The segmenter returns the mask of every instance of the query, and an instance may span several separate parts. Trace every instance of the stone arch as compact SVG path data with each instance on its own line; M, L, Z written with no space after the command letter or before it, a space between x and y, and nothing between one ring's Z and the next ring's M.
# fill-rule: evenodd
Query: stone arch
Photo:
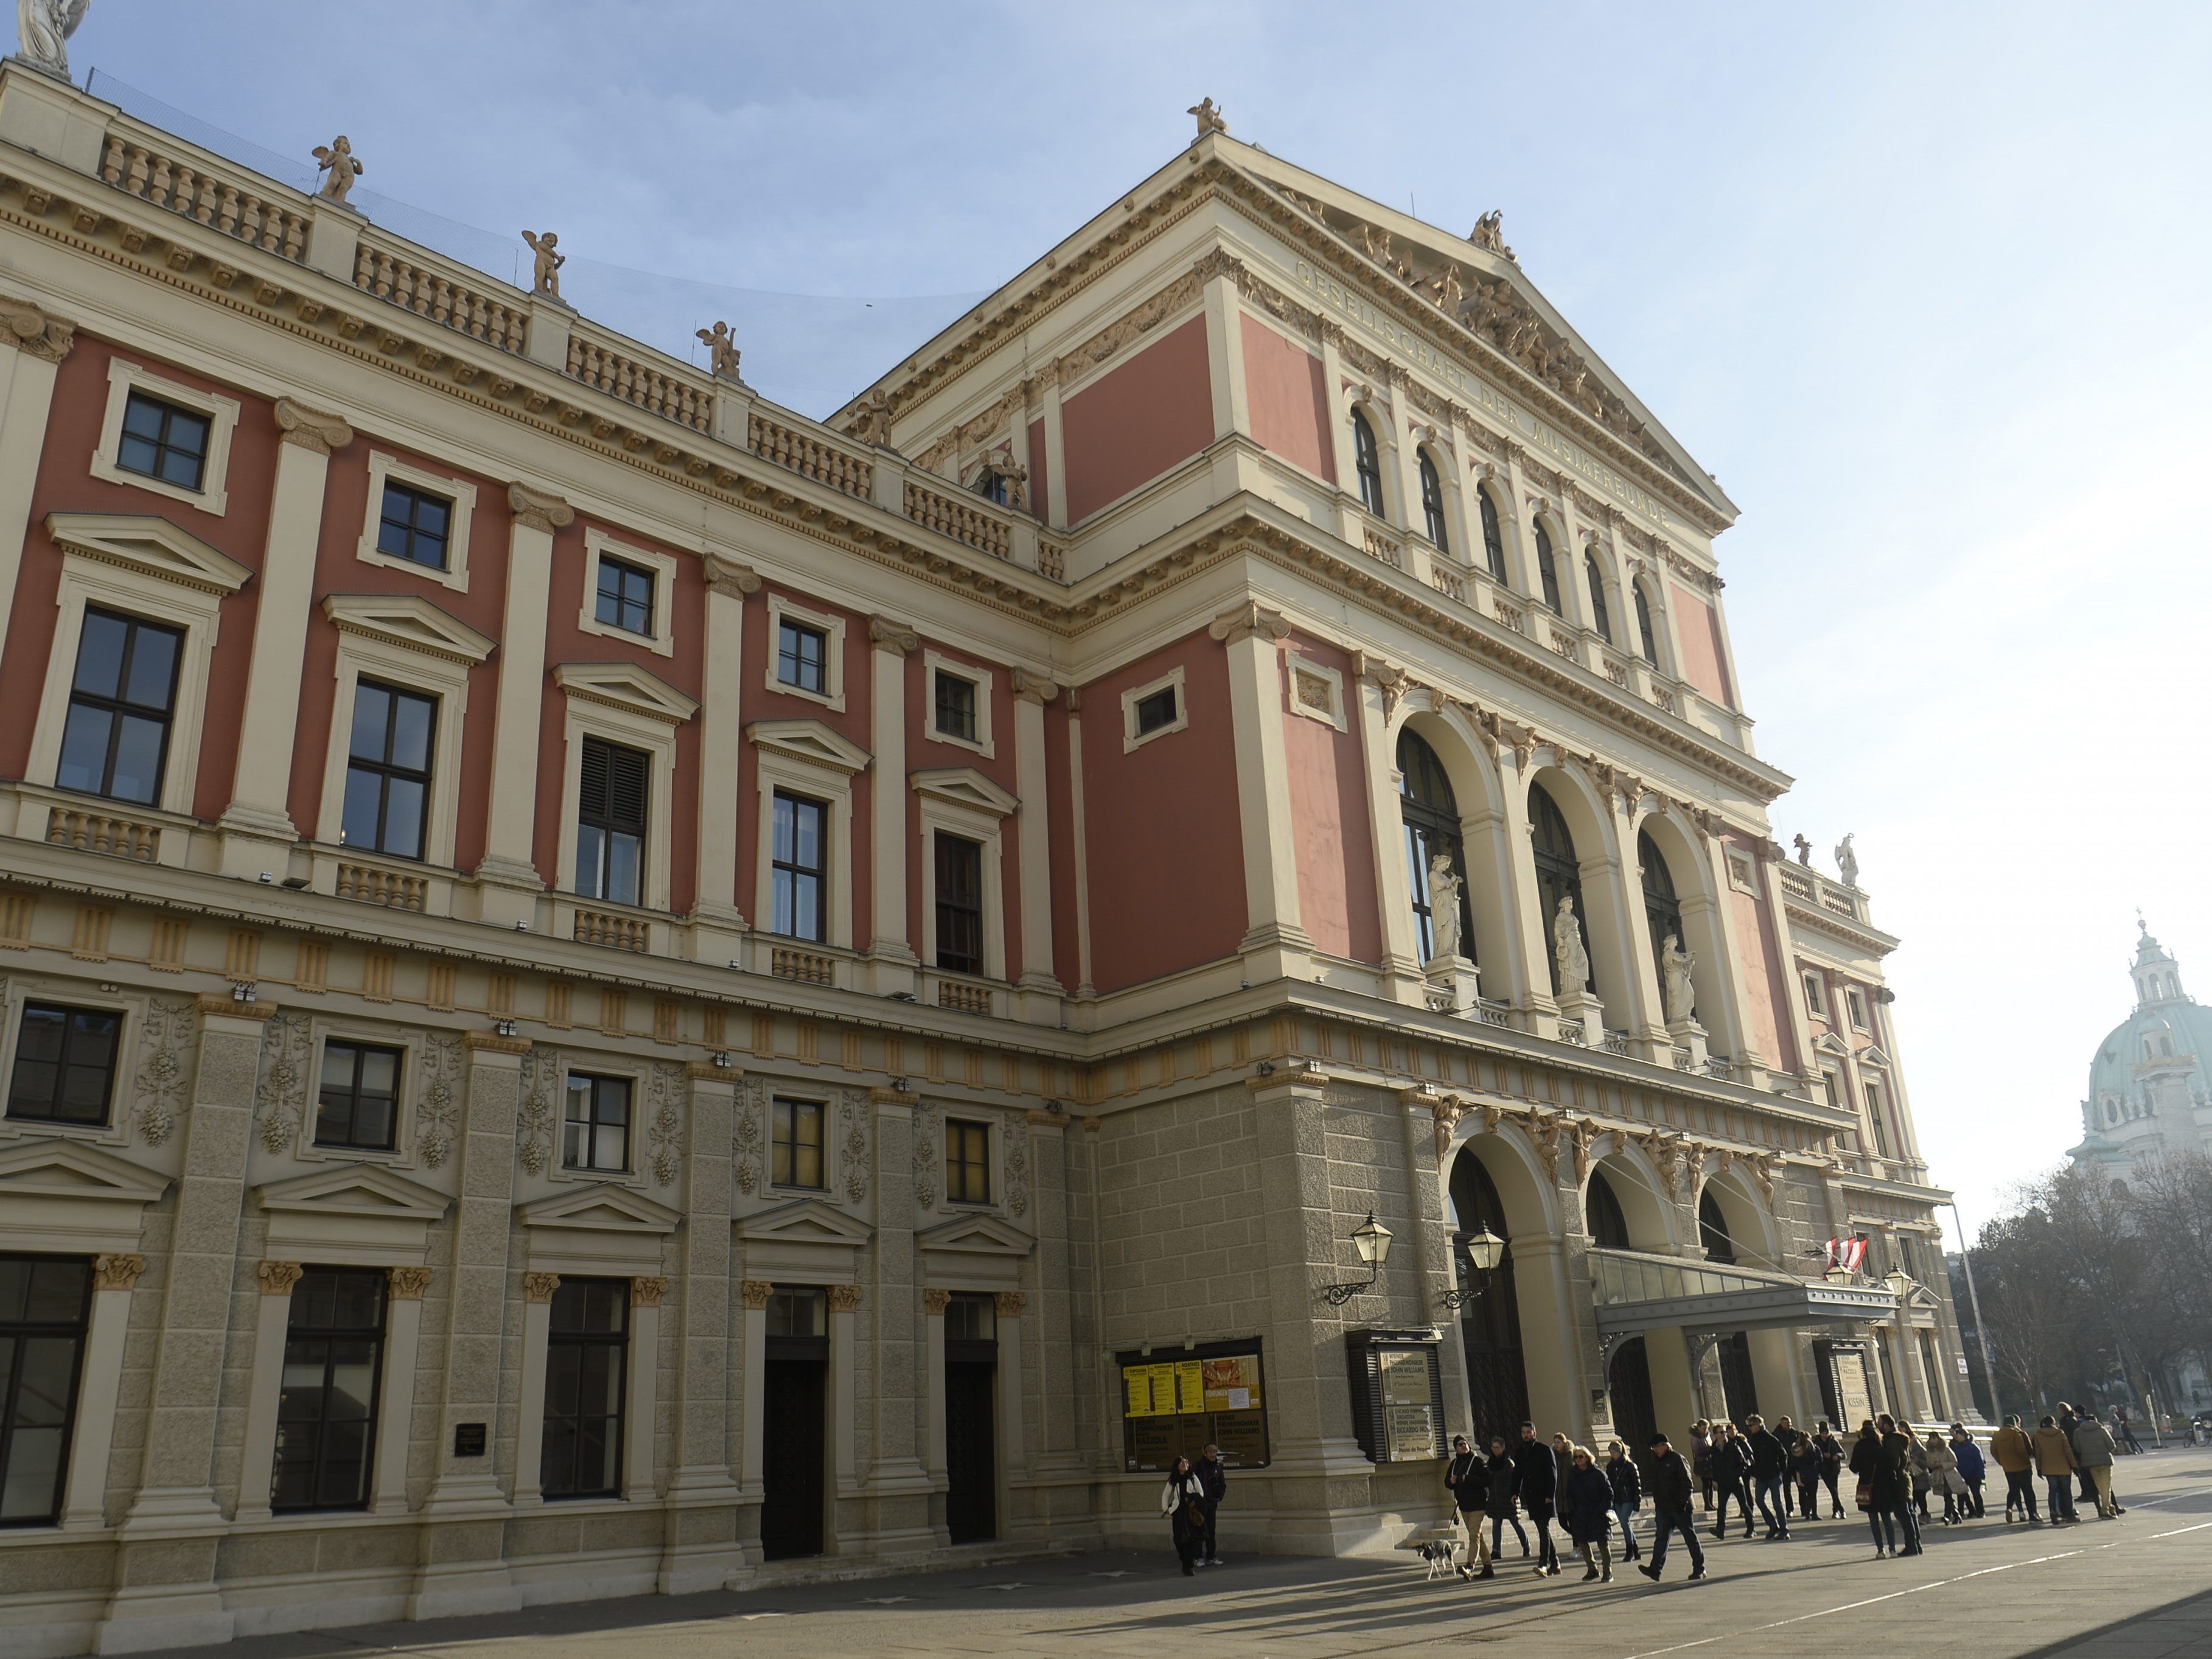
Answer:
M1559 811L1571 839L1579 872L1583 942L1590 959L1595 993L1608 1011L1608 1024L1618 1025L1632 1018L1642 1004L1624 907L1624 869L1609 806L1579 769L1555 763L1536 768L1528 779L1530 786L1541 786ZM1557 908L1538 904L1544 965L1551 963ZM1533 852L1525 853L1524 879L1537 890ZM1551 989L1550 969L1547 964L1535 977L1538 984ZM1532 796L1528 804L1532 822L1534 810ZM1562 994L1577 988L1559 986Z
M1567 603L1571 586L1580 579L1574 561L1574 551L1562 520L1546 505L1539 503L1528 514L1528 580L1529 594L1565 621L1577 620L1577 610ZM1547 553L1550 580L1545 580Z
M1541 1415L1548 1402L1576 1401L1582 1389L1576 1307L1567 1277L1558 1188L1545 1173L1536 1147L1520 1127L1507 1122L1483 1133L1479 1115L1469 1120L1474 1132L1455 1140L1439 1164L1447 1216L1453 1214L1452 1178L1462 1158L1477 1160L1496 1191L1507 1223L1505 1233L1513 1267L1513 1291L1526 1396ZM1462 1310L1462 1330L1470 1318L1483 1318L1488 1310ZM1486 1434L1497 1428L1514 1426L1477 1423L1475 1431Z
M1717 890L1713 861L1705 848L1701 833L1675 807L1665 806L1638 817L1636 828L1649 837L1665 861L1685 927L1682 945L1696 959L1690 974L1695 995L1695 1018L1711 1035L1712 1048L1733 1054L1743 1052L1738 1011L1735 1007L1723 907L1729 902L1725 894ZM1664 1021L1663 981L1655 960L1663 941L1656 938L1648 940L1654 957L1654 989L1661 999L1655 1012ZM1639 862L1628 872L1638 904L1642 902L1643 875Z
M1470 550L1457 511L1457 494L1451 483L1456 477L1456 467L1448 447L1433 437L1413 441L1414 483L1420 497L1408 514L1409 526L1427 537L1441 555L1456 563L1468 563ZM1430 491L1433 489L1435 525L1431 525Z
M1513 1000L1519 980L1518 953L1514 947L1515 880L1503 782L1481 738L1460 708L1439 708L1431 695L1424 690L1407 696L1388 732L1395 784L1398 738L1408 730L1429 744L1449 780L1458 815L1472 937L1467 953L1476 962L1480 994L1495 1000ZM1413 879L1401 827L1393 862L1405 884ZM1402 884L1384 897L1387 903L1407 904L1407 888Z
M1671 1254L1677 1238L1674 1209L1658 1171L1640 1149L1617 1139L1613 1146L1592 1164L1591 1177L1603 1176L1619 1205L1626 1224L1631 1249L1654 1254ZM1587 1214L1590 1182L1586 1180L1578 1188Z
M1345 414L1344 441L1351 464L1351 490L1365 511L1384 523L1405 522L1395 471L1396 466L1395 434L1386 405L1363 389L1356 388ZM1362 470L1363 445L1359 434L1363 425L1373 447L1377 502L1370 502Z
M1692 1207L1711 1196L1718 1209L1739 1262L1750 1267L1783 1267L1779 1229L1746 1177L1739 1170L1730 1170L1709 1176L1700 1183Z
M1479 471L1472 484L1476 520L1468 528L1468 562L1476 564L1498 581L1511 586L1510 571L1516 548L1512 532L1513 520L1508 491L1494 478ZM1495 532L1494 550L1491 538Z

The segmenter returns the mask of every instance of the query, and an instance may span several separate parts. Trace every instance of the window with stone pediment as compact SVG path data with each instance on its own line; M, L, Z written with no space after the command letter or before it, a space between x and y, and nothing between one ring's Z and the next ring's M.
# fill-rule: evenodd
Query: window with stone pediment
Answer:
M276 1513L363 1509L368 1502L385 1329L388 1275L384 1270L309 1268L292 1288L270 1493L270 1509Z
M84 614L55 781L58 788L150 805L161 799L178 690L183 631L119 611L87 606Z
M1362 503L1368 513L1379 519L1387 517L1379 447L1372 425L1363 412L1354 409L1352 415L1356 478Z
M58 1517L74 1425L75 1405L93 1286L92 1261L87 1257L0 1254L0 1527L48 1525Z

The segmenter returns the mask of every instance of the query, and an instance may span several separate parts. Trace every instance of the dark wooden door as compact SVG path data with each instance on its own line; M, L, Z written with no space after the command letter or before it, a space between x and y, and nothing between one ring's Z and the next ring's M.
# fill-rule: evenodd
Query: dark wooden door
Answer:
M945 1367L946 1447L948 1482L946 1522L951 1543L957 1544L996 1538L995 1398L996 1360L947 1358Z
M1730 1419L1741 1425L1746 1418L1759 1411L1747 1334L1740 1331L1727 1335L1717 1346L1726 1407Z
M1644 1338L1637 1336L1621 1344L1612 1357L1608 1374L1608 1386L1614 1429L1631 1457L1641 1462L1649 1459L1651 1439L1657 1430L1646 1346Z
M763 1553L769 1559L817 1555L823 1551L826 1360L770 1358L766 1366L764 1413L763 1503L762 1525Z

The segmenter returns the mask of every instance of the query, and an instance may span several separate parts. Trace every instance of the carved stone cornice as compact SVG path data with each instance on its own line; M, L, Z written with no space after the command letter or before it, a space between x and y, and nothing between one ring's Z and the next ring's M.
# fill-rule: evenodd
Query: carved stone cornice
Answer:
M280 396L274 404L274 415L282 443L295 445L326 457L350 445L355 435L352 427L341 416L311 408L287 396Z
M919 634L908 625L879 615L873 615L869 617L868 629L871 644L874 648L904 656L920 647Z
M432 1270L426 1267L396 1267L388 1270L389 1295L394 1300L422 1300L432 1277Z
M30 301L0 295L0 326L4 326L6 340L25 353L58 366L73 347L74 324L52 317Z
M711 594L741 599L758 591L762 585L762 578L750 566L711 552L703 556L703 565L708 590Z
M1016 666L1010 673L1010 685L1016 700L1041 705L1053 701L1062 690L1057 681L1049 676Z
M1256 600L1248 600L1216 617L1208 629L1209 636L1227 645L1234 645L1257 635L1278 643L1290 636L1291 625L1281 615L1260 605Z
M557 496L533 490L517 482L508 487L508 501L516 522L550 535L574 522L574 510L566 501Z
M265 1259L258 1264L256 1271L261 1294L267 1296L289 1296L305 1271L301 1263Z

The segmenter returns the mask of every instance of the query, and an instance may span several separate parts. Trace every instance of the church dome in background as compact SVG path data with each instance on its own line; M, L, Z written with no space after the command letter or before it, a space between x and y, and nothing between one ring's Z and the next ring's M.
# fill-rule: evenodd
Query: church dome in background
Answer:
M2078 1161L2100 1163L2124 1175L2127 1167L2169 1152L2212 1146L2212 1009L2196 1003L2185 992L2177 960L2140 922L2141 933L2130 971L2136 999L2132 1013L2105 1036L2091 1062L2087 1091L2081 1106L2085 1139L2070 1154Z

